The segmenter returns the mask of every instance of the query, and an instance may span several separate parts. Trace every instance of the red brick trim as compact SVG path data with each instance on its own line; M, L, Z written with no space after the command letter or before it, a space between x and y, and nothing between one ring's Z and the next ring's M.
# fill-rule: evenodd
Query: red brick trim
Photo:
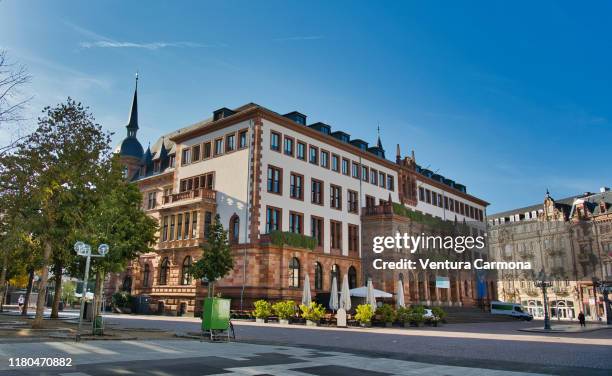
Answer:
M251 195L250 199L251 203L249 210L250 219L249 230L249 239L251 243L257 243L260 238L260 222L261 200L261 183L262 147L263 123L260 117L254 118L254 123L252 135L252 151L250 171Z

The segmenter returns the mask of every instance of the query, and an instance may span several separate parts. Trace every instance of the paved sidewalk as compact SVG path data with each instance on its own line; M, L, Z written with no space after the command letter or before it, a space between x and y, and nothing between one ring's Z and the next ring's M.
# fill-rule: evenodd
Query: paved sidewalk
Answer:
M273 346L239 343L213 343L193 341L166 340L162 341L111 341L82 343L66 342L50 342L26 344L0 345L0 375L36 375L43 374L47 375L86 376L117 374L162 375L277 375L281 376L332 375L381 376L390 375L459 375L508 376L537 375L537 373L509 371L490 368L466 367L401 360L346 352L326 351L306 348L283 346ZM17 369L9 366L8 358L28 356L71 358L72 367L38 368L34 367ZM492 367L497 366L491 362Z
M522 328L517 330L526 332L541 333L584 333L602 330L612 329L612 326L607 325L603 324L587 324L586 327L583 327L578 324L574 325L551 325L551 329L544 329L542 326L529 328Z

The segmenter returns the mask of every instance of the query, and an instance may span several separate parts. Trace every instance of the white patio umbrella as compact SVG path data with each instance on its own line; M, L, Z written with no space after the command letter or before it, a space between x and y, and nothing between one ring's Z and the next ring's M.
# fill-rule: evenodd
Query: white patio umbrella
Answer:
M374 290L373 286L372 281L371 279L368 279L367 285L366 302L368 305L369 303L372 308L372 309L376 309L376 298L374 294Z
M366 298L368 289L367 286L361 286L363 287L355 288L350 290L350 295L354 297L357 297ZM375 289L372 289L374 297L377 298L391 298L394 296L390 293L388 293L384 291Z
M334 275L332 279L332 282L330 295L329 308L335 311L339 308L338 301L338 292L336 276Z
M307 273L304 279L304 284L302 296L302 304L309 306L312 300L311 293L309 278L310 277Z
M396 304L397 308L405 307L404 291L403 286L401 279L398 279L397 284L397 293Z
M351 302L348 278L347 274L345 274L343 279L340 296L339 306L348 312L351 308Z

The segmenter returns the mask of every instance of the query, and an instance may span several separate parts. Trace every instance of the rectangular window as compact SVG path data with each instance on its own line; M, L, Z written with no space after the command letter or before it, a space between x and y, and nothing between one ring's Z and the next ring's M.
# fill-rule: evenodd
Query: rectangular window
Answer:
M323 205L323 182L319 180L315 179L311 179L311 203L319 205Z
M431 204L432 200L431 202L431 191L428 189L425 190L426 196L426 202L429 204Z
M321 166L325 168L329 169L329 152L325 151L321 151Z
M207 159L211 157L211 142L207 142L203 144L203 152L202 159Z
M170 168L174 168L175 166L175 155L173 154L174 155L170 155L169 166Z
M373 196L367 195L366 196L366 207L368 208L375 207L376 205L376 200Z
M453 212L455 212L455 208L454 201L453 199L449 199L449 210Z
M291 173L290 176L290 197L296 199L303 200L303 179L304 181L303 175L302 175L295 173Z
M379 172L379 183L381 188L386 188L386 174L382 172Z
M305 161L306 159L306 144L302 142L297 142L296 157L301 160Z
M438 205L441 209L443 206L443 198L441 194L438 194Z
M314 146L311 145L309 148L309 162L313 164L318 164L318 148Z
M350 161L348 159L344 159L343 157L342 162L342 174L349 176Z
M331 163L331 167L332 171L337 172L339 172L340 157L338 155L334 154L332 154Z
M435 206L437 205L437 194L434 192L432 192L432 197L431 204Z
M182 164L183 166L189 164L191 160L191 149L189 148L182 150L181 166Z
M148 198L147 209L152 209L156 207L156 196L157 196L156 192L149 192L148 194Z
M182 229L183 220L183 216L182 214L178 214L177 217L177 227L176 238L177 240L181 240L183 236Z
M204 234L205 238L208 238L210 234L210 230L212 223L212 213L207 211L205 212L204 225Z
M280 152L280 144L281 136L279 133L275 132L271 132L270 143L270 149L276 151Z
M294 156L294 139L290 137L286 136L285 135L284 142L284 154L290 156Z
M238 134L238 148L241 149L247 148L248 144L247 143L247 137L248 131L246 130L241 130Z
M303 215L300 213L294 212L290 212L289 219L289 231L294 233L301 234L302 234L303 230Z
M162 240L164 242L168 240L168 232L169 218L168 216L164 216L163 221Z
M349 212L354 213L358 213L358 192L352 190L348 190L347 201L347 207Z
M424 187L423 189L423 187L419 187L419 201L425 201Z
M352 177L358 179L360 178L360 168L358 163L354 162L352 162Z
M196 162L200 160L201 154L201 145L198 144L198 145L193 146L192 151L192 157L191 155L192 162Z
M341 250L342 246L342 223L336 221L330 220L330 235L331 247L332 249Z
M388 175L387 178L387 189L391 191L394 191L394 177L392 175Z
M334 185L330 185L330 207L336 209L341 210L342 206L341 204L342 200L342 192L341 187Z
M171 215L170 218L170 224L169 235L169 239L170 241L174 240L175 232L175 215Z
M267 185L267 190L271 193L282 194L282 170L272 166L268 166Z
M351 252L358 252L359 250L359 226L349 224L348 227L348 251Z
M281 216L282 214L281 209L268 206L266 210L266 233L269 233L273 231L281 230Z
M215 156L221 155L223 152L223 139L221 138L215 140L214 155Z
M364 166L362 166L361 177L363 181L368 182L369 178L369 171L368 167Z
M192 239L195 239L197 236L197 230L198 214L200 214L196 211L193 211L192 214L191 236Z
M324 227L323 222L323 218L318 217L314 216L311 216L311 237L313 237L316 241L317 246L319 247L323 247L324 243L324 239L323 230Z
M189 239L190 235L190 213L188 212L187 211L184 215L185 224L184 229L184 239Z
M235 133L234 135L233 133L226 136L225 146L225 150L226 152L230 152L235 150Z
M370 174L370 183L377 186L378 184L378 174L377 170L373 169L371 169Z
M449 209L449 202L448 197L445 196L444 199L444 209Z

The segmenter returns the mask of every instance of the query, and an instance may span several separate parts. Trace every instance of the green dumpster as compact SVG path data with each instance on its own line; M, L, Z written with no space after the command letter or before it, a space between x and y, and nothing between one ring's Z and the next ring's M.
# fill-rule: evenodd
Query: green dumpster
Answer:
M229 328L230 312L230 299L212 298L206 298L204 301L204 307L202 315L202 331L219 330L226 330Z

